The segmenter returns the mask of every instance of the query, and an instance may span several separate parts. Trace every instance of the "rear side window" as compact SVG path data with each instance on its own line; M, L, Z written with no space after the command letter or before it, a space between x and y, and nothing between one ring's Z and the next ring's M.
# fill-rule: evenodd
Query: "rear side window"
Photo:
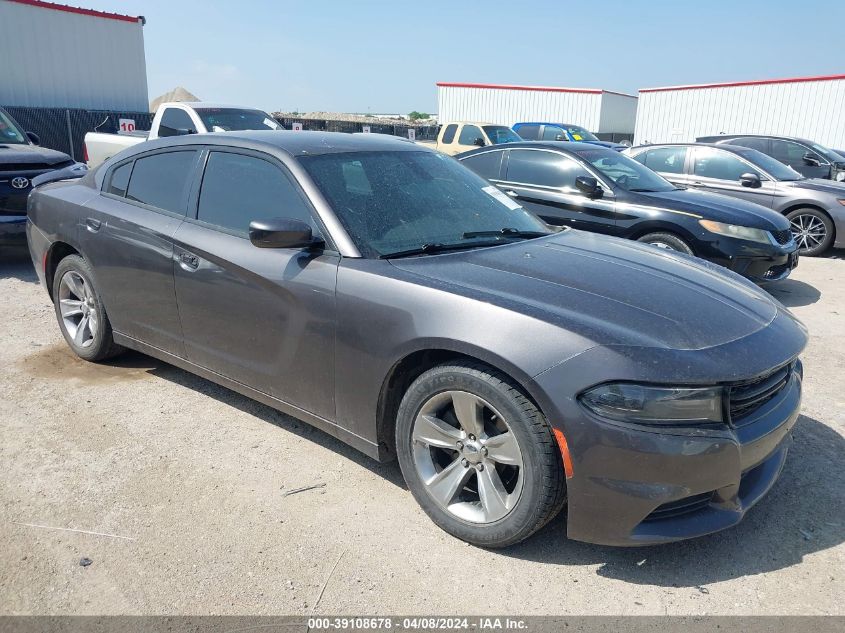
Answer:
M518 135L525 140L538 140L539 136L540 126L535 124L527 124L525 125L521 125L517 131Z
M507 174L507 180L512 182L558 188L575 188L575 181L577 177L591 175L583 167L573 160L556 153L544 151L522 150L511 150L508 161Z
M449 124L446 128L443 135L442 142L444 144L450 144L453 142L457 129L457 124Z
M127 199L156 207L170 212L185 215L188 185L197 151L192 150L156 154L135 160L126 194Z
M732 154L715 149L699 147L695 149L693 173L697 176L728 181L738 181L744 173L759 173L751 167Z
M166 108L161 119L159 126L159 137L167 137L177 135L179 130L188 130L196 132L196 127L188 114L183 110L176 108Z
M477 126L471 125L464 125L460 133L458 141L459 145L475 145L477 140L484 138L481 131Z
M642 163L647 167L654 171L664 173L683 174L687 150L685 147L666 147L647 151L636 157L638 161Z
M133 162L129 162L116 168L112 171L108 186L106 188L106 192L118 196L123 197L126 195L126 191L132 169Z
M275 218L291 218L300 220L316 228L308 207L296 186L280 168L268 161L257 157L218 151L212 151L209 155L201 187L198 211L199 220L236 233L245 237L251 221ZM370 186L354 168L347 173L355 188L365 188Z
M502 157L505 152L497 151L490 151L464 158L461 162L480 176L486 179L498 179L500 176L500 169Z

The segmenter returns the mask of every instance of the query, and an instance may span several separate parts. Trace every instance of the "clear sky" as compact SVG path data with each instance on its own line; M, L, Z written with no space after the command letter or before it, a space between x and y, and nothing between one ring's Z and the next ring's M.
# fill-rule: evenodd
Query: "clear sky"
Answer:
M527 0L495 1L425 0L409 2L297 0L63 0L68 4L147 17L145 40L150 99L181 84L203 100L242 104L273 110L405 113L414 110L436 112L436 81L447 81L601 88L634 93L642 87L845 73L845 2L764 0L594 0L586 2Z

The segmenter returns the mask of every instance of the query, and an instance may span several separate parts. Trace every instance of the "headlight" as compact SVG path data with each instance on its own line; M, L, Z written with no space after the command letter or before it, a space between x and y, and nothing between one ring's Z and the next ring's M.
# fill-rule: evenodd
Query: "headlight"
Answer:
M587 390L579 398L583 405L597 415L614 420L647 424L662 424L673 425L693 423L723 422L723 389L718 387L696 388L676 387L662 387L629 383L608 383Z
M754 228L717 222L710 220L699 220L699 224L704 228L710 232L730 237L768 244L772 244L768 232L763 230Z

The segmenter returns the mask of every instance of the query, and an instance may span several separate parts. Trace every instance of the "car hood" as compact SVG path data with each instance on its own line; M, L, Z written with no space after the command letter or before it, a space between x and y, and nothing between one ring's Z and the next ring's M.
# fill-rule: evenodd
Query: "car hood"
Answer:
M711 220L762 229L767 231L784 230L791 228L789 222L783 215L760 205L747 201L718 194L690 189L679 189L674 191L635 194L637 202L651 206L660 206L673 210L677 210L695 214Z
M823 179L807 179L780 184L787 184L792 187L798 189L805 189L833 195L839 198L845 198L845 183Z
M65 153L33 145L13 144L6 144L0 143L0 167L11 165L41 163L49 165L54 165L71 161L71 158Z
M658 249L639 243L570 229L548 237L469 251L391 260L394 267L430 279L436 286L540 319L601 344L631 345L673 349L700 349L725 344L765 328L778 315L779 305L767 294L739 276L717 266L692 257Z
M617 143L597 140L598 141L581 141L583 142L608 148L613 149L620 152L628 148L628 146Z

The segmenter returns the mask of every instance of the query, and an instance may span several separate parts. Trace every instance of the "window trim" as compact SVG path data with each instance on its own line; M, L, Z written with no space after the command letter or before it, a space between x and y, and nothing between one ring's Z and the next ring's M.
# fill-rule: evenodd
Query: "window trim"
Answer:
M511 152L519 151L543 152L557 155L574 162L580 166L599 182L604 191L604 197L611 197L615 196L614 190L592 166L587 164L579 158L567 153L561 151L544 148L537 148L519 147L517 148L509 148L503 151L508 151L507 162L507 167L510 168L510 158ZM572 188L565 186L556 187L536 184L537 183L526 183L518 181L507 180L508 174L506 170L505 175L505 180L499 181L503 184L507 184L536 190L570 194L575 193L583 196L584 194L576 188Z
M144 209L176 218L186 219L190 208L190 196L196 177L197 165L202 153L198 145L181 145L155 149L134 155L111 166L103 179L99 195ZM120 196L105 191L106 185L110 183L113 172L119 167L131 162L133 163L129 183L134 174L135 164L139 160L161 154L180 152L181 151L191 151L197 154L189 171L188 178L190 184L187 188L187 197L183 191L185 207L185 213L179 213L134 200L129 199L126 195Z
M213 152L243 155L260 160L264 160L280 170L282 176L288 179L302 200L307 211L311 216L315 226L325 243L323 252L340 253L331 235L310 198L290 169L281 161L270 154L256 150L236 146L218 145L203 145L200 152L201 156L197 166L196 173L189 195L188 210L185 221L211 230L249 241L249 236L238 231L199 219L198 214L200 197L210 154ZM287 250L302 250L300 249L283 249Z

